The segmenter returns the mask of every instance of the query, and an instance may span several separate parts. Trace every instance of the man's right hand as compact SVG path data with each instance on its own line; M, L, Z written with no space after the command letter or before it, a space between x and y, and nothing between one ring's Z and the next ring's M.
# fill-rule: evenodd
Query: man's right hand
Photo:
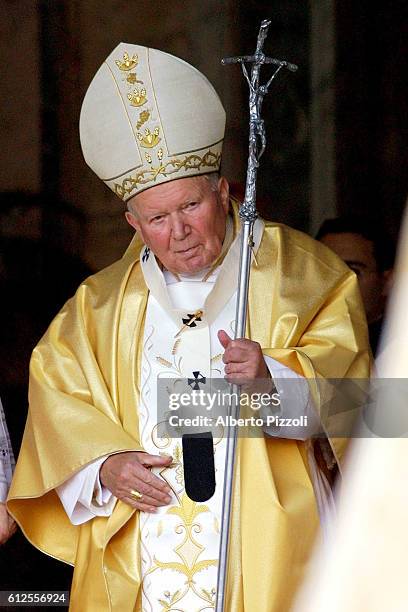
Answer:
M105 460L100 469L100 481L107 488L119 499L137 509L146 512L156 512L157 507L168 505L171 501L171 489L165 482L150 471L150 467L161 467L170 466L173 457L164 457L141 452L125 452L112 455ZM137 499L130 494L132 490L142 494L141 498Z

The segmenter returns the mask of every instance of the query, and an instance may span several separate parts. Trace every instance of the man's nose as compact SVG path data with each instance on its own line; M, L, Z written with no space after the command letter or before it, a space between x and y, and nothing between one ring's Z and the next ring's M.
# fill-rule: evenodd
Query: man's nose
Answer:
M172 224L172 235L175 240L182 240L187 237L190 232L190 228L186 223L182 215L177 213L173 216L171 220Z

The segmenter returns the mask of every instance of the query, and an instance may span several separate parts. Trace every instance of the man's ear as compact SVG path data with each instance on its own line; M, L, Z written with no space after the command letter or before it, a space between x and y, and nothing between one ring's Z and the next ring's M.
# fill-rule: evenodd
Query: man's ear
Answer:
M126 211L125 213L125 217L130 226L134 228L137 231L141 230L140 229L140 225L135 215L129 211Z
M228 214L229 208L229 184L226 178L221 176L218 182L218 190L222 206L226 215Z

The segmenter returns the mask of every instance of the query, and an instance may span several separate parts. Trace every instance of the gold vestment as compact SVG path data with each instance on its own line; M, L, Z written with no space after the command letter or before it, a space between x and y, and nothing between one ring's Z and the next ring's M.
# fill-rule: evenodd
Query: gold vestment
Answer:
M137 601L140 576L138 536L138 512L119 500L109 518L97 517L80 526L72 526L54 489L83 467L99 457L120 451L140 449L137 404L144 317L148 294L138 261L142 244L135 238L122 259L86 280L57 316L33 353L30 369L30 408L23 443L9 497L9 508L30 541L41 550L75 566L70 609L90 612L139 610ZM369 374L367 330L355 275L325 247L301 233L281 225L267 222L255 264L251 271L248 312L248 337L260 343L262 351L307 378L366 378ZM241 438L239 443L227 609L231 612L284 612L289 609L295 590L303 576L318 526L318 515L307 463L306 443L278 438ZM340 460L345 440L330 440L335 457Z

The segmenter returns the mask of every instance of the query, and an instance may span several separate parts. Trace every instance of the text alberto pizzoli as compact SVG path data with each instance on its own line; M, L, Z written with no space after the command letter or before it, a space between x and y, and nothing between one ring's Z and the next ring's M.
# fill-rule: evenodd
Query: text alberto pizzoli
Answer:
M221 414L216 417L200 414L193 416L186 416L182 410L182 414L174 413L168 417L168 424L173 428L204 427L271 427L307 427L308 415L302 415L295 418L286 418L281 414L268 414L261 416L252 416L236 418L227 414ZM280 407L281 403L279 393L267 394L254 393L250 396L246 394L239 395L231 393L225 394L205 392L201 390L190 393L173 393L169 395L169 409L177 412L180 408L201 407L207 411L220 407L231 406L233 401L239 401L241 407L246 406L255 411L269 407Z

